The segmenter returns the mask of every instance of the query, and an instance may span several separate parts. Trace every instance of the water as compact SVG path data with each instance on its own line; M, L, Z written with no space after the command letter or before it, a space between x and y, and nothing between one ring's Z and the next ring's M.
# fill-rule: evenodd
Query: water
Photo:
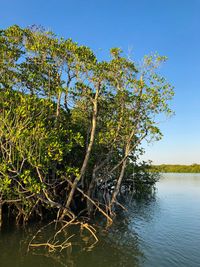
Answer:
M129 213L121 215L116 224L109 232L105 231L101 234L99 243L92 250L87 248L87 240L81 243L78 239L72 250L59 254L53 254L49 257L44 251L37 250L27 254L26 251L26 245L38 227L38 224L25 229L4 229L0 235L0 267L59 267L63 266L72 267L78 266L83 267L112 267L116 266L129 267L161 267L200 267L200 174L165 174L162 179L158 182L156 195L154 199L135 201L130 204ZM72 232L77 232L77 229L73 229Z

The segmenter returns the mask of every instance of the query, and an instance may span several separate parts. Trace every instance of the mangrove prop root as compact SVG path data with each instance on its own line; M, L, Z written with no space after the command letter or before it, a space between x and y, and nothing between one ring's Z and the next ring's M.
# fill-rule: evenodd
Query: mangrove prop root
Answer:
M55 252L57 251L61 252L61 251L70 247L72 247L73 243L74 242L70 241L75 235L76 234L73 234L67 237L64 241L60 241L58 237L59 233L63 236L65 235L64 230L68 227L73 226L71 225L76 225L80 227L81 232L85 229L90 235L93 239L94 241L88 246L84 249L90 250L93 248L98 241L95 228L91 225L90 224L79 221L75 221L75 219L70 220L72 221L66 221L64 220L60 221L54 220L44 226L38 230L34 236L32 238L28 245L27 251L28 253L32 247L32 249L36 248L40 248L43 247L47 249L49 253ZM37 237L38 238L39 234L46 230L47 227L53 224L58 224L56 223L61 223L62 225L55 233L52 237L51 237L45 242L36 242Z
M109 223L110 224L114 223L113 222L112 218L102 209L101 209L97 203L86 194L78 187L76 189L86 198L99 210L99 212L103 214L107 219ZM73 184L70 180L65 177L65 178L70 185L72 186Z

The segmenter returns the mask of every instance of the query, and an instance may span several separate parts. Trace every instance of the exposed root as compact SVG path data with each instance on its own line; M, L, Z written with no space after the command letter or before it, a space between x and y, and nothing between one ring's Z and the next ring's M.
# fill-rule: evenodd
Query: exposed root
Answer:
M101 209L97 203L86 194L78 187L76 189L86 198L97 208L99 212L103 214L106 218L108 222L108 225L111 225L113 222L112 218L102 209ZM70 185L72 186L73 184L70 180L65 177L65 178Z
M42 246L46 248L48 248L49 253L50 252L54 252L59 249L59 252L63 251L62 250L67 248L72 245L71 242L68 242L70 238L71 238L75 235L72 235L69 237L63 242L59 244L58 245L58 241L57 241L53 243L48 242L44 243L33 243L29 244L29 247L42 247Z
M91 225L90 224L79 221L73 219L70 221L64 221L66 220L58 221L56 220L52 221L38 230L29 243L27 251L30 251L31 248L39 248L43 247L48 250L49 253L56 252L60 252L70 247L72 247L73 243L71 239L76 235L74 233L66 238L65 239L66 233L66 229L71 226L79 226L81 231L85 230L89 233L89 237L87 239L88 241L92 239L94 240L93 242L88 245L87 241L87 246L83 249L87 250L91 250L95 245L98 241L95 228ZM50 237L48 241L44 242L38 242L40 241L35 242L36 239L40 239L39 234L40 234L53 224L58 225L58 223L62 225L61 226L52 237ZM83 239L84 242L84 236L82 239ZM63 238L64 236L64 240L63 242ZM82 237L81 234L80 237Z

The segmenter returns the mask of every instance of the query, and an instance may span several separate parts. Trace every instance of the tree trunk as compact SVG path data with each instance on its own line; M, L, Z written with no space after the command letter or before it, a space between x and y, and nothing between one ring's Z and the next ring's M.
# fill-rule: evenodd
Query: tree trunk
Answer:
M113 192L110 204L110 209L112 209L112 206L116 200L116 198L120 190L121 182L122 184L122 179L123 179L126 167L128 156L130 152L130 145L131 139L133 134L132 133L134 132L132 132L128 142L126 145L125 152L125 160L123 161L121 169L120 174L115 187Z
M57 100L57 103L56 116L58 119L60 112L60 106L61 102L60 104L61 100L61 97L62 93L59 89Z
M122 180L124 176L126 165L127 161L127 157L123 162L119 177L117 181L117 183L115 187L113 192L112 197L110 204L110 208L112 208L112 206L116 200L116 198L120 190L120 185L121 187Z
M69 208L75 191L77 186L78 182L83 179L85 174L88 163L92 149L95 137L96 125L97 116L98 108L97 102L98 102L99 89L100 85L99 85L96 91L95 97L93 100L93 110L92 125L89 144L87 148L86 154L81 168L80 175L76 177L71 188L71 190L68 197L66 205L66 208Z
M96 168L95 166L93 171L92 178L92 179L89 185L89 186L87 194L91 199L93 198L93 194L96 182ZM87 206L88 214L91 215L93 210L93 205L89 199L87 199Z

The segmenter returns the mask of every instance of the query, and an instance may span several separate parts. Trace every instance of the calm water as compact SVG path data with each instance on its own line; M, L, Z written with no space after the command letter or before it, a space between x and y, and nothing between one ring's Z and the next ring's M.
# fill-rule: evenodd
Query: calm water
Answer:
M68 267L77 266L84 267L110 267L114 266L133 267L148 267L146 266L159 267L200 267L200 174L165 174L161 180L157 185L157 192L155 198L147 201L139 201L131 203L128 214L121 216L114 227L108 232L101 233L100 241L96 247L90 251L86 250L82 243L77 240L73 250L60 254L52 254L50 258L42 251L36 251L26 254L26 245L36 230L38 226L33 226L25 230L21 229L4 230L0 235L0 267L59 267L63 266ZM87 243L87 239L83 242Z

